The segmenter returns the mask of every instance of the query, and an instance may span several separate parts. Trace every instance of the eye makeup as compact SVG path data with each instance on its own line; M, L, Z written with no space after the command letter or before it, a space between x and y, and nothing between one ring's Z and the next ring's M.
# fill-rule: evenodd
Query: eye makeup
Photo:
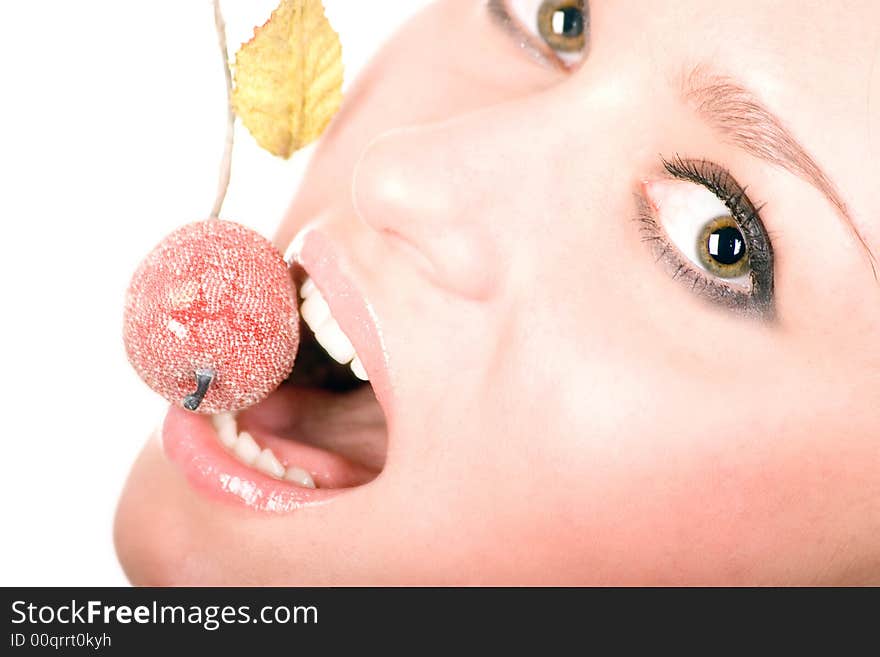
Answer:
M637 218L644 241L650 244L658 262L678 281L709 302L746 315L756 316L764 320L771 320L775 317L773 251L769 237L760 217L760 211L748 197L745 190L725 168L706 160L690 160L676 157L671 160L662 159L663 174L668 178L701 186L716 196L730 214L726 217L707 217L703 227L696 232L698 242L696 250L706 255L713 253L720 260L701 267L682 252L671 239L659 216L660 211L652 201L644 182L636 196L638 209ZM747 263L740 262L734 269L727 263L739 253L739 249L744 249ZM747 286L729 280L730 272L742 273ZM719 238L729 239L728 252L719 252ZM731 238L741 236L741 244Z

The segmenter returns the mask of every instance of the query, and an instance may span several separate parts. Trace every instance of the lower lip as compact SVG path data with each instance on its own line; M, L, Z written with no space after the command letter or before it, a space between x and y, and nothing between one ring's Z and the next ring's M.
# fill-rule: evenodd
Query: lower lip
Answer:
M220 443L209 417L171 406L166 416L162 430L162 443L164 452L169 459L180 467L191 486L212 499L241 505L260 512L287 513L302 508L327 502L345 489L310 489L274 479L237 461Z

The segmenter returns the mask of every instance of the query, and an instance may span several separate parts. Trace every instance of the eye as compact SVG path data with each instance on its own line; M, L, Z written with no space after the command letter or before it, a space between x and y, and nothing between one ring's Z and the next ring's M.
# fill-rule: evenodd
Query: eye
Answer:
M726 280L727 284L749 289L751 285L748 262L748 248L740 226L725 204L705 186L675 179L663 179L644 183L644 190L657 219L673 246L694 265L706 272Z
M644 205L641 220L646 241L654 245L658 257L672 272L674 278L688 283L693 291L728 307L771 315L773 307L773 256L770 241L757 210L737 183L725 169L706 161L664 161L665 177L643 182Z
M583 0L489 0L489 8L498 20L521 40L521 45L528 48L539 57L553 62L565 68L572 68L581 61L585 53L589 28L589 12L587 3Z

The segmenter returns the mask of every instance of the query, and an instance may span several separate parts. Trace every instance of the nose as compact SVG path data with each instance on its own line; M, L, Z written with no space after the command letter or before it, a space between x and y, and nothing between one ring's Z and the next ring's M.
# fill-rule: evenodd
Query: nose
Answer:
M491 297L498 284L500 266L498 234L492 218L503 205L506 173L504 153L497 153L498 144L486 132L492 117L472 116L438 123L391 130L375 138L365 150L353 173L353 204L362 220L401 246L401 250L437 286L468 299L485 300Z

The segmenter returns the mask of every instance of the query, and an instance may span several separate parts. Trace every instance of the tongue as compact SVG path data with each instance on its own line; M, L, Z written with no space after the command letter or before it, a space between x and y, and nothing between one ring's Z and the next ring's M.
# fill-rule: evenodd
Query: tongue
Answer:
M240 413L238 419L240 429L306 445L343 457L359 470L375 474L382 470L386 453L387 431L384 416L369 384L347 393L336 393L321 389L283 385L261 403Z

